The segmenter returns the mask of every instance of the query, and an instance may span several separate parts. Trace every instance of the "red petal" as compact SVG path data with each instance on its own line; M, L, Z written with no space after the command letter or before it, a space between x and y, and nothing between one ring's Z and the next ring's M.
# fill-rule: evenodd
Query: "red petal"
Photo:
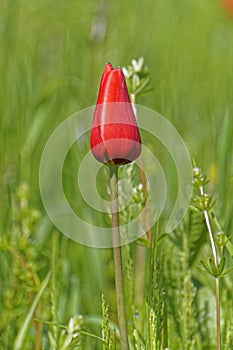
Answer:
M120 68L114 69L111 64L107 64L101 80L100 89L96 107L91 135L91 146L92 152L96 159L104 163L124 164L135 160L139 155L141 151L141 141L139 131L130 100L123 72Z

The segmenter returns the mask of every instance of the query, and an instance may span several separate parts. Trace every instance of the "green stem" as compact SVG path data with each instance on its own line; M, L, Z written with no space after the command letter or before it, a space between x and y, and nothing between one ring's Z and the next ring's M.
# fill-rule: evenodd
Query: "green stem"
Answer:
M115 279L116 296L117 306L117 311L120 336L121 350L129 350L128 334L127 327L126 313L124 293L123 273L122 264L121 245L119 224L118 201L118 193L117 189L118 175L118 168L115 166L110 166L110 184L112 207L111 205L112 215L112 227L113 249L114 257Z
M220 312L220 288L219 277L215 277L216 293L216 321L217 341L217 350L221 350L221 330L220 319L221 321ZM219 263L218 262L217 251L213 235L210 221L208 211L204 209L204 216L206 223L207 228L209 235L213 255L216 268L218 270ZM200 192L203 197L204 194L204 190L202 186L200 188Z
M147 238L150 244L152 244L152 233L151 226L150 211L148 206L148 202L146 202L145 207L145 216L147 232L146 233ZM145 174L143 170L144 169L142 157L140 154L138 161L139 161L139 168L141 181L143 188L143 192L146 199L148 192L147 184L147 180ZM137 117L136 99L136 95L135 93L131 93L130 96L131 102L134 112L135 116Z
M221 350L221 331L220 320L221 322L220 315L220 289L219 278L218 276L215 280L216 284L216 317L217 335L217 349L220 350Z

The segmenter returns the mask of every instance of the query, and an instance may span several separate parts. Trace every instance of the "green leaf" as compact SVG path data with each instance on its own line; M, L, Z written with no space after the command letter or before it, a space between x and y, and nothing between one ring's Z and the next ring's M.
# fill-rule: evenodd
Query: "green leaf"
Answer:
M154 91L154 89L153 88L149 88L142 91L138 92L137 91L137 96L142 96L149 93Z
M150 243L147 238L141 237L142 238L138 238L137 241L139 244L148 248L150 247Z
M201 263L207 272L213 277L214 276L212 271L208 264L209 263L207 263L203 260L201 260Z
M228 251L232 258L233 256L233 245L229 239L228 239L226 243L226 247Z
M218 269L218 276L221 276L225 266L226 261L226 257L225 256L223 257L222 258L219 264Z
M23 348L23 344L25 337L26 337L29 326L34 314L36 308L43 293L47 286L50 279L51 273L52 272L49 272L42 283L40 289L35 297L35 298L27 315L22 326L19 331L16 337L14 345L14 350L19 350Z
M233 271L233 267L232 267L228 269L220 276L222 277L226 275L232 271Z
M160 234L156 241L156 244L159 244L166 236L167 238L167 233L164 233Z
M150 78L148 77L149 78L145 78L140 82L140 86L139 83L136 87L135 85L135 92L134 90L135 95L137 95L143 91L149 84L150 82Z
M216 266L213 258L209 258L209 262L210 270L211 270L214 277L218 277L218 270Z

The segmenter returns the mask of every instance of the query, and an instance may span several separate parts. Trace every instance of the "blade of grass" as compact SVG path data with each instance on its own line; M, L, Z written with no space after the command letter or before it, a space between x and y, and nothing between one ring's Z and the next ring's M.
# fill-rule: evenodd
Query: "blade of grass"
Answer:
M22 349L23 343L27 334L28 329L31 321L33 319L33 315L41 297L48 284L49 280L50 280L51 272L49 272L43 281L41 285L41 287L37 294L25 319L23 324L18 333L16 337L13 350L18 350Z

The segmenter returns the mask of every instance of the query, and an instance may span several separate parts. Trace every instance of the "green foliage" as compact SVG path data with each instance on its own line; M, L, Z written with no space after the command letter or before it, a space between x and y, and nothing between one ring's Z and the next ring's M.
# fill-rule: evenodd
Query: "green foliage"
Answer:
M207 228L211 243L213 257L209 258L208 261L200 260L203 266L209 274L215 278L222 277L228 273L233 270L233 267L225 271L224 270L226 262L226 257L222 255L225 247L226 247L229 253L232 254L231 245L232 243L228 244L229 241L227 237L221 229L219 223L213 210L214 204L212 200L212 196L209 196L204 190L204 186L208 183L207 178L200 168L195 167L193 171L194 175L194 188L200 192L200 195L198 196L194 194L192 201L194 204L194 209L196 209L203 213L205 218ZM214 237L212 232L210 216L213 222L213 223L220 231L217 237ZM216 246L216 241L220 249L220 261L218 261L217 251Z
M130 64L127 68L123 66L123 72L126 78L127 84L130 94L138 97L139 96L148 92L149 92L153 91L149 88L148 89L151 79L151 77L148 69L144 64L144 58L140 57L137 62L134 58L131 62L131 66Z
M32 304L26 317L15 339L14 346L14 350L20 350L23 346L25 339L26 338L29 326L39 302L44 291L48 284L50 276L50 271L44 280L41 285L41 287L34 299Z
M111 350L113 349L112 342L112 333L109 324L109 307L106 303L103 294L102 297L102 314L103 318L102 325L102 332L103 346L103 350Z
M60 350L76 350L83 349L82 345L81 336L82 335L81 331L82 327L83 319L81 316L75 316L70 319L67 327L61 327L64 329L60 329L59 334L56 331L56 336L54 336L54 332L48 331L48 335L50 347L53 350L59 349Z
M138 96L139 102L157 110L173 123L185 141L192 155L207 173L207 177L197 167L194 186L205 186L207 195L196 194L186 216L174 233L166 234L158 229L153 235L155 244L152 248L146 236L123 249L125 285L127 298L127 311L131 350L170 349L212 350L216 348L213 277L221 276L222 348L228 350L233 349L232 296L232 266L233 248L232 193L233 189L232 146L233 125L232 120L232 19L225 13L220 1L204 0L177 1L167 0L123 1L24 1L1 1L0 22L0 64L1 80L0 117L0 298L0 350L11 350L15 348L26 350L74 349L99 350L106 346L119 350L119 345L114 288L114 273L111 249L98 250L76 244L55 231L45 213L40 198L38 174L41 155L48 138L58 124L71 114L95 103L100 77L106 62L127 67L126 77L131 93ZM77 187L77 165L81 163L80 149L74 147L66 158L63 178L65 193L81 216L89 215L89 208L80 199ZM133 178L134 195L126 211L121 212L121 220L126 222L137 215L144 206L146 197L136 170L129 167L122 170L122 178ZM218 268L213 264L202 210L208 210L220 259ZM166 176L170 187L169 191L176 193L176 170L172 169ZM109 196L100 176L99 186L104 196ZM90 144L83 142L83 153L88 152ZM109 302L110 308L100 299L103 293ZM103 342L102 329L105 339L112 334L112 342ZM108 219L96 214L98 224Z
M1 236L0 254L0 258L4 267L2 273L1 302L4 307L1 311L1 320L0 331L2 335L1 338L6 348L20 349L25 341L26 336L34 314L37 310L39 317L42 312L42 300L44 290L48 283L49 272L43 282L38 272L43 268L44 264L40 261L39 256L40 252L34 240L33 234L36 229L36 225L40 217L40 213L30 206L29 200L30 192L28 185L25 183L21 183L12 199L11 217L13 218L9 231L5 236ZM41 344L42 328L35 321L35 331L38 338L37 343ZM25 344L25 349L31 347Z

